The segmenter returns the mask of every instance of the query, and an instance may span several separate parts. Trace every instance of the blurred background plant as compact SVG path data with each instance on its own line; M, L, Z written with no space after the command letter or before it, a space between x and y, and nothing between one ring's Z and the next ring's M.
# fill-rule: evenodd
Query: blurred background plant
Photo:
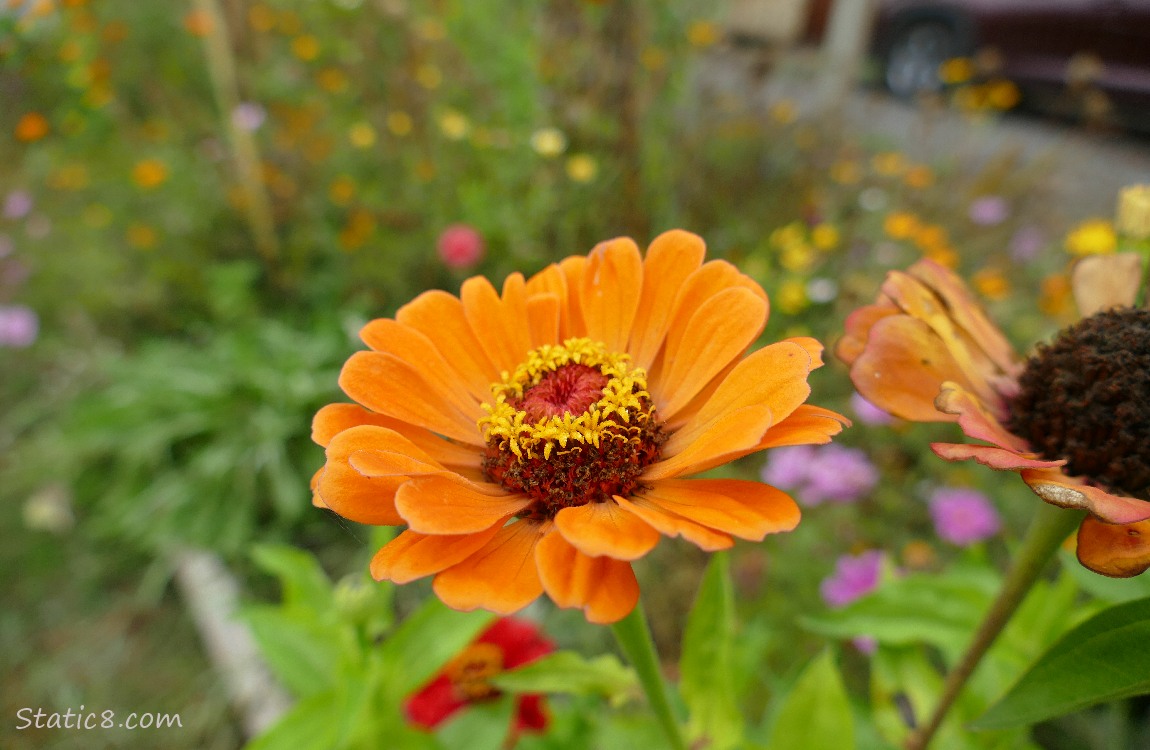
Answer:
M192 637L167 584L173 550L195 544L226 556L255 603L276 598L262 570L313 580L313 596L254 606L251 620L278 674L315 716L325 714L320 685L348 683L325 698L347 709L374 689L383 663L372 649L422 610L420 596L356 582L333 593L319 585L321 565L337 577L363 569L364 529L344 525L309 505L308 481L323 455L309 440L310 416L324 403L340 399L336 377L361 321L388 314L426 288L456 289L467 275L531 271L621 233L644 241L675 225L705 236L711 256L732 260L766 288L776 310L764 340L802 334L833 343L847 311L872 299L885 271L927 256L963 272L1016 343L1040 340L1074 317L1066 268L1074 254L1114 251L1120 241L1146 244L1145 219L1066 215L1048 200L1052 163L1009 148L978 152L970 142L927 157L783 95L760 101L730 86L733 42L714 3L553 0L540 4L446 0L163 0L28 0L0 13L0 496L4 590L21 603L0 615L3 715L36 703L185 711L197 730L164 736L168 747L235 747L241 740ZM802 716L805 697L840 684L846 714L877 710L874 723L858 722L859 747L885 747L896 738L902 702L921 708L939 688L931 664L953 660L959 631L923 614L932 602L958 591L955 618L975 619L1028 514L1029 494L979 467L940 466L924 445L940 431L896 421L853 397L844 369L832 363L811 378L820 402L856 418L856 426L816 456L775 456L729 469L790 488L807 510L799 531L761 546L740 545L730 557L742 658L763 668L730 688L753 718L745 736L762 745ZM706 559L683 548L655 555L639 575L661 581L647 605L664 656L699 660L685 690L692 708L706 703L700 646L683 632ZM1042 639L1019 630L998 654L1014 671L1092 606L1072 565L1027 605ZM604 696L593 689L557 703L555 740L525 738L521 746L560 747L595 735L604 746L634 746L653 729L626 711L594 725ZM952 106L981 123L1010 107L1017 92L968 61L949 65ZM597 654L610 645L571 611L533 611L562 648ZM6 747L92 747L93 738L42 732L5 736ZM314 643L329 631L341 634L310 662L317 672L291 674L285 644ZM842 555L883 562L831 586ZM1030 747L1018 731L971 741L970 747ZM308 550L318 563L285 551L248 556L253 544L283 542ZM373 602L379 621L342 617L347 598ZM963 717L972 718L998 694L988 675ZM122 735L118 747L152 747L154 737ZM1078 746L1046 738L1044 747L1104 747L1105 735ZM364 724L346 736L371 744L377 730ZM845 645L811 663L830 634ZM87 672L81 643L105 653Z

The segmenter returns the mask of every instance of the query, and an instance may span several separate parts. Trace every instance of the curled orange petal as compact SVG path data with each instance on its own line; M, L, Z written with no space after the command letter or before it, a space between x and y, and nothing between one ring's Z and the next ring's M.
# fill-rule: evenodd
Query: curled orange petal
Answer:
M1136 576L1150 568L1150 520L1131 524L1109 524L1087 516L1080 526L1077 539L1077 557L1082 565L1095 572L1106 576L1124 578Z

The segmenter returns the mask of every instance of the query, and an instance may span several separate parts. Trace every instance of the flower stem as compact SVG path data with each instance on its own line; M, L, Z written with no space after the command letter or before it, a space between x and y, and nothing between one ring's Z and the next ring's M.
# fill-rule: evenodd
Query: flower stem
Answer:
M924 726L910 736L906 744L906 750L925 750L943 722L959 694L987 651L1007 624L1050 559L1065 539L1079 525L1084 513L1061 508L1041 502L1034 516L1000 590L961 659L947 677L941 698L933 714Z
M680 725L673 712L666 684L660 671L658 657L641 600L631 613L612 626L615 637L625 655L635 670L649 702L667 737L673 750L686 750L687 746Z

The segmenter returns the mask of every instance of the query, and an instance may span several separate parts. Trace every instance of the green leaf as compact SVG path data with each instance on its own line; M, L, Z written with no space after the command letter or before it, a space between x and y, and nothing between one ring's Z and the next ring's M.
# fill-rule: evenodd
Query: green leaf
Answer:
M421 686L452 657L473 640L495 616L485 611L461 612L448 608L437 599L431 598L418 610L406 619L380 647L380 656L387 668L384 689L391 698L398 701Z
M491 678L491 682L503 690L516 693L558 693L578 695L596 695L612 699L620 699L637 689L637 680L633 671L622 665L616 657L607 654L589 660L575 652L561 651L549 655L522 667L501 673Z
M335 674L343 660L338 638L334 638L330 630L312 617L296 616L273 607L261 606L247 608L241 615L248 623L264 657L275 674L295 696L306 697L336 687Z
M328 611L332 608L332 586L326 574L311 554L287 545L261 544L253 548L252 555L255 562L262 570L279 578L283 589L283 603L288 608L307 609L318 613Z
M474 703L462 709L436 732L444 746L451 748L498 748L507 746L506 740L512 727L512 715L518 705L513 696L503 696L498 700L481 703Z
M828 649L814 659L801 674L795 686L785 699L773 727L768 745L771 750L855 750L854 723L850 703L834 660L833 652Z
M682 650L680 691L689 711L688 733L693 740L705 738L708 747L717 750L736 746L741 742L744 728L742 716L737 704L732 661L735 632L734 596L729 574L729 556L721 552L712 556L686 626Z
M334 690L312 695L298 702L272 727L246 745L243 750L334 750L339 747L340 722L335 716L342 708L340 698Z
M1150 597L1111 607L1088 620L1066 634L1030 668L1010 691L973 725L980 730L1018 726L1073 712L1097 703L1150 693Z

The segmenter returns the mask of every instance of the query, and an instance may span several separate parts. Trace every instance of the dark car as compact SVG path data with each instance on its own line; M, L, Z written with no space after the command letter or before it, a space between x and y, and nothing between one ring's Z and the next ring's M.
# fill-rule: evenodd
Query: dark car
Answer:
M983 59L993 59L997 74L1017 84L1028 99L1044 107L1074 102L1073 92L1090 91L1111 110L1115 119L1126 124L1150 123L1150 0L880 0L872 48L881 65L883 83L893 93L904 98L943 88L939 67L945 60L982 53Z

